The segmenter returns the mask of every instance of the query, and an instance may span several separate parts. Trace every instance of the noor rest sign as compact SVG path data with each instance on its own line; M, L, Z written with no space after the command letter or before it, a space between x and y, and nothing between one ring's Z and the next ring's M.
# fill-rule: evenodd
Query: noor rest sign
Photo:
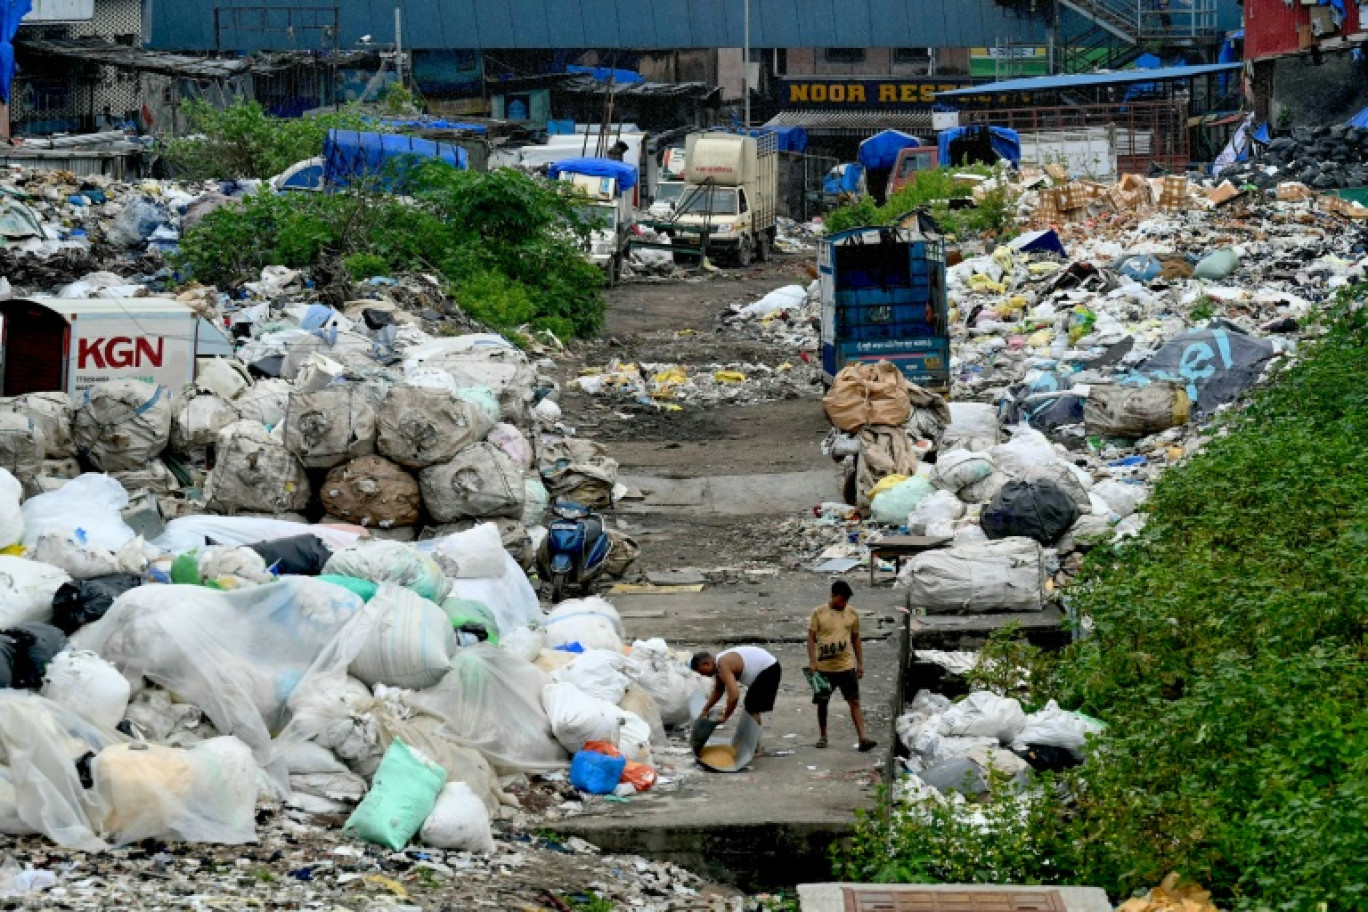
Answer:
M877 108L931 109L937 102L936 93L968 87L983 81L964 77L869 78L865 77L791 77L778 81L776 101L781 108L835 108L846 109ZM955 99L954 107L979 107L1002 103L1006 100L986 94Z

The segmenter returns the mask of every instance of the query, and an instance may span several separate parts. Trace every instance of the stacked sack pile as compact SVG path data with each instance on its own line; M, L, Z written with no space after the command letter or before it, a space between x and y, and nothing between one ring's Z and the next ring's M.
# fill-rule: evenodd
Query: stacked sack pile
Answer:
M368 841L398 849L415 837L442 848L489 851L500 808L517 802L507 791L530 775L565 770L583 750L619 755L625 771L611 786L645 790L655 782L651 748L663 742L665 725L688 721L690 704L706 683L660 640L624 646L620 616L601 598L563 603L548 617L494 522L412 543L375 539L358 527L243 516L194 515L173 519L155 539L144 539L123 520L128 494L114 477L90 473L27 500L16 477L0 469L0 673L7 675L0 703L0 827L11 833L41 833L65 846L91 851L145 839L238 843L254 840L258 799L280 800L307 813L348 814L346 828Z

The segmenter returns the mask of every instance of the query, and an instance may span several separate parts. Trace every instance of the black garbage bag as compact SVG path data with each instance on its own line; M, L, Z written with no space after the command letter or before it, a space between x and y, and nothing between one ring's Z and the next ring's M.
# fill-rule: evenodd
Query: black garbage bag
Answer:
M1075 767L1083 763L1072 752L1065 748L1048 745L1027 745L1022 749L1014 749L1014 753L1029 764L1038 772L1059 771Z
M307 533L301 535L248 545L263 558L268 568L272 568L279 575L319 576L332 555L332 551L316 536Z
M32 623L19 625L0 631L0 636L13 642L13 658L10 666L12 674L9 687L36 690L41 687L42 679L48 665L54 657L66 647L67 639L60 629L48 624Z
M53 625L69 636L82 627L102 618L119 595L142 584L142 577L132 574L110 574L83 580L76 580L63 584L53 596Z
M1007 483L982 512L980 522L987 537L993 540L1016 536L1029 537L1046 546L1052 545L1072 527L1079 517L1079 508L1069 493L1054 481L1047 479L1038 479L1031 481L1015 480Z
M17 639L0 633L0 688L12 688L14 679L14 668L20 649Z
M691 747L695 756L699 755L718 726L718 721L700 715L693 723L690 734Z

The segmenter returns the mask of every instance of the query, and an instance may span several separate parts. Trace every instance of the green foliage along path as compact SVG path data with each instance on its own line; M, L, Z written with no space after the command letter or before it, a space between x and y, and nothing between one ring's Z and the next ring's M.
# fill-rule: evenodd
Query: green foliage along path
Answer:
M850 846L836 854L837 872L848 877L890 876L905 880L987 879L1104 886L1117 901L1175 871L1212 889L1224 909L1368 909L1368 451L1368 287L1344 295L1328 317L1326 335L1300 353L1301 358L1214 433L1204 449L1162 476L1147 507L1151 519L1138 541L1093 553L1081 582L1068 593L1073 606L1093 621L1092 637L1062 653L1040 691L1108 723L1087 762L1016 809L1008 789L985 811L1004 837L967 859L962 847L984 836L932 808L894 814L889 828L866 816Z

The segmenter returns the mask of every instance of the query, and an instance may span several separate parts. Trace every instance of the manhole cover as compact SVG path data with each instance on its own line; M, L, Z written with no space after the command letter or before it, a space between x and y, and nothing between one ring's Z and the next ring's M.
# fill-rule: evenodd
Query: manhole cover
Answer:
M890 890L845 888L844 912L1067 912L1060 892L1054 890L954 891Z

